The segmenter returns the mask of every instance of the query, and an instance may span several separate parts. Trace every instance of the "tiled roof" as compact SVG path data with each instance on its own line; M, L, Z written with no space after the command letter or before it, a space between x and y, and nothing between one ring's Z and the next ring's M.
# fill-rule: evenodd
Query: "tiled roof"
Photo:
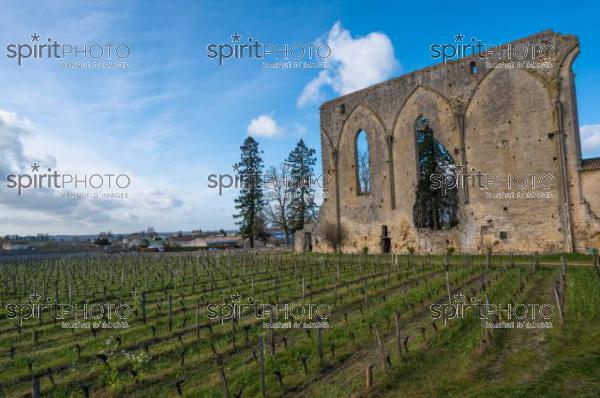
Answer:
M192 241L197 238L200 238L200 236L186 235L185 236L181 236L171 237L171 240L176 241L186 242L187 241Z
M600 157L595 157L597 158L583 159L582 161L582 165L581 169L584 170L593 170L600 169Z
M215 243L216 242L228 242L239 241L243 239L240 235L231 235L229 236L214 236L206 237L203 239L207 242Z

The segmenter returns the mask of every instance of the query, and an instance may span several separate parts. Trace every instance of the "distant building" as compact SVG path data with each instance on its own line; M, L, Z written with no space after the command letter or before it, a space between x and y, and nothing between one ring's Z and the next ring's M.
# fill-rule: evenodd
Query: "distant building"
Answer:
M269 242L275 244L284 244L285 242L285 232L282 230L278 228L270 228L266 230L266 233L269 234ZM293 242L293 235L292 233L288 233L288 240L291 245Z
M32 246L30 242L25 240L2 240L2 250L27 250L32 248Z
M177 236L169 238L168 243L173 246L178 247L200 247L198 242L202 237L191 235L186 235L182 236Z
M240 235L218 236L213 235L209 236L202 236L186 235L184 236L177 236L169 239L169 244L176 247L185 248L196 248L200 249L217 248L234 248L243 246L243 239Z
M211 248L238 248L243 246L244 240L241 235L232 235L228 236L211 236L203 238L206 246L204 247Z
M150 241L149 245L147 246L147 250L151 251L162 252L164 251L164 242L161 240L152 240L154 241Z
M131 248L135 247L139 247L143 242L145 238L142 234L138 233L134 233L124 237L122 240L122 244L127 247Z

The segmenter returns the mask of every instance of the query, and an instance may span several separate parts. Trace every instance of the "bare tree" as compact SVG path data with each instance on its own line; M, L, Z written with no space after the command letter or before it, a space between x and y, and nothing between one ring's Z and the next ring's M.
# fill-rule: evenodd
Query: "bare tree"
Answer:
M289 199L286 180L287 182L289 168L285 163L281 163L278 168L271 166L266 172L265 190L267 202L266 211L267 219L272 225L282 229L285 235L285 244L289 244Z
M363 151L358 153L358 158L359 168L358 166L359 174L359 185L361 193L365 193L370 192L371 188L370 180L369 163L368 152Z

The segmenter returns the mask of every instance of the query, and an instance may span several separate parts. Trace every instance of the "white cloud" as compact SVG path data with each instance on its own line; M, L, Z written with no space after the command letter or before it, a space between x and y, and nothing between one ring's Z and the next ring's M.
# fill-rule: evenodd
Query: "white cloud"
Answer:
M307 134L308 130L304 125L298 124L297 123L293 125L293 130L297 136L303 137L304 136Z
M324 97L323 88L328 85L338 94L343 95L383 81L399 68L399 63L394 54L394 48L388 36L379 32L372 32L362 37L353 38L348 30L342 28L341 24L338 20L333 26L328 34L326 43L332 51L328 59L329 67L319 72L319 75L309 82L304 88L297 101L298 106L304 106L308 104L322 101Z
M31 173L30 164L37 163L44 167L58 168L60 172L67 172L79 175L95 173L124 173L131 177L132 184L127 190L129 199L113 199L97 198L84 200L63 197L64 190L47 188L27 189L21 196L4 184L0 185L0 223L3 227L2 234L13 233L25 234L34 232L67 233L81 232L94 233L104 230L114 230L127 231L139 229L150 220L164 223L175 215L183 214L184 201L161 180L149 180L129 172L116 165L108 165L100 160L100 156L91 149L53 137L48 138L47 132L30 121L14 113L0 109L0 177L4 178L10 174ZM37 221L34 225L27 222L30 218ZM157 185L163 187L159 190L152 188Z
M282 129L272 117L266 114L264 114L254 118L253 118L247 128L247 133L252 136L259 137L274 137L279 135L283 133Z
M26 120L20 120L15 113L0 110L0 171L4 172L7 169L22 167L25 160L24 148L20 138L27 134L30 127L30 122Z
M143 43L156 41L162 31L131 28L131 18L135 18L135 7L105 3L81 6L77 1L63 7L1 4L0 22L7 34L6 41L20 43L30 41L31 25L44 38L51 37L65 43L117 43L123 41L132 47L131 68L115 71L66 71L59 63L34 59L22 68L11 62L0 63L0 131L0 234L65 233L96 233L100 231L131 232L152 225L159 231L199 228L228 228L233 225L234 189L222 198L198 179L200 173L220 167L228 171L232 162L219 159L224 164L215 166L209 156L190 158L195 142L190 137L197 134L196 119L183 116L177 103L195 90L188 84L181 84L178 74L186 70L183 65L195 65L197 61L186 59L185 48L175 49L167 61L156 61L163 50L160 46L146 47ZM67 173L124 173L132 178L126 199L67 200L56 190L30 189L22 197L6 190L6 173L28 173L33 162ZM211 103L217 109L219 104L240 101L266 84L266 76L248 79ZM199 142L212 136L202 130Z
M585 154L591 154L595 152L597 156L600 151L600 124L592 124L590 125L585 125L581 126L580 131L582 147L582 152Z
M144 195L145 201L149 208L153 209L162 210L172 210L176 208L181 208L184 204L183 200L172 194L155 189L148 189L144 191Z
M49 224L54 224L65 218L74 222L88 224L107 223L112 220L108 212L121 207L121 203L99 199L95 201L80 201L64 198L57 192L47 188L29 189L20 196L3 185L0 189L0 209L10 209L6 214L10 214L9 218L4 217L3 227L11 226L7 221L10 218L24 219L33 218L38 219L38 226L42 225L45 219ZM6 176L23 172L27 173L30 165L35 162L45 166L55 167L53 157L47 155L39 156L33 156L27 150L25 139L37 135L37 128L28 120L20 117L14 113L0 110L0 176ZM5 233L13 231L2 231Z

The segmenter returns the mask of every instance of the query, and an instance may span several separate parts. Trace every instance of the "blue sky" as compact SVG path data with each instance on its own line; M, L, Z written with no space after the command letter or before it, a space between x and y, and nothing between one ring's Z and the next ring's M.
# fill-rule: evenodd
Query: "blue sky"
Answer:
M233 228L233 189L221 196L207 186L207 175L231 172L231 165L239 159L239 147L250 131L257 134L267 165L278 165L301 137L319 153L319 102L354 89L433 64L428 54L431 43L452 43L454 33L461 33L488 43L502 43L547 29L578 35L582 51L575 64L579 115L585 156L600 156L600 78L597 55L600 51L599 5L591 3L564 2L478 2L471 5L444 2L410 3L331 1L280 2L134 1L67 1L24 4L16 1L0 1L1 50L0 69L0 167L3 172L24 172L32 162L72 173L116 172L130 174L132 182L127 199L102 200L61 198L50 192L29 192L18 198L12 192L0 191L0 234L63 233L131 232L151 225L158 230ZM231 43L231 35L238 33L244 41L251 37L264 43L311 43L330 40L338 46L340 66L319 78L319 69L267 69L254 59L227 60L222 66L207 57L207 45ZM68 70L55 60L27 60L20 66L5 56L8 43L30 43L33 32L66 43L126 43L131 50L126 70ZM352 67L347 59L352 52L375 62Z

